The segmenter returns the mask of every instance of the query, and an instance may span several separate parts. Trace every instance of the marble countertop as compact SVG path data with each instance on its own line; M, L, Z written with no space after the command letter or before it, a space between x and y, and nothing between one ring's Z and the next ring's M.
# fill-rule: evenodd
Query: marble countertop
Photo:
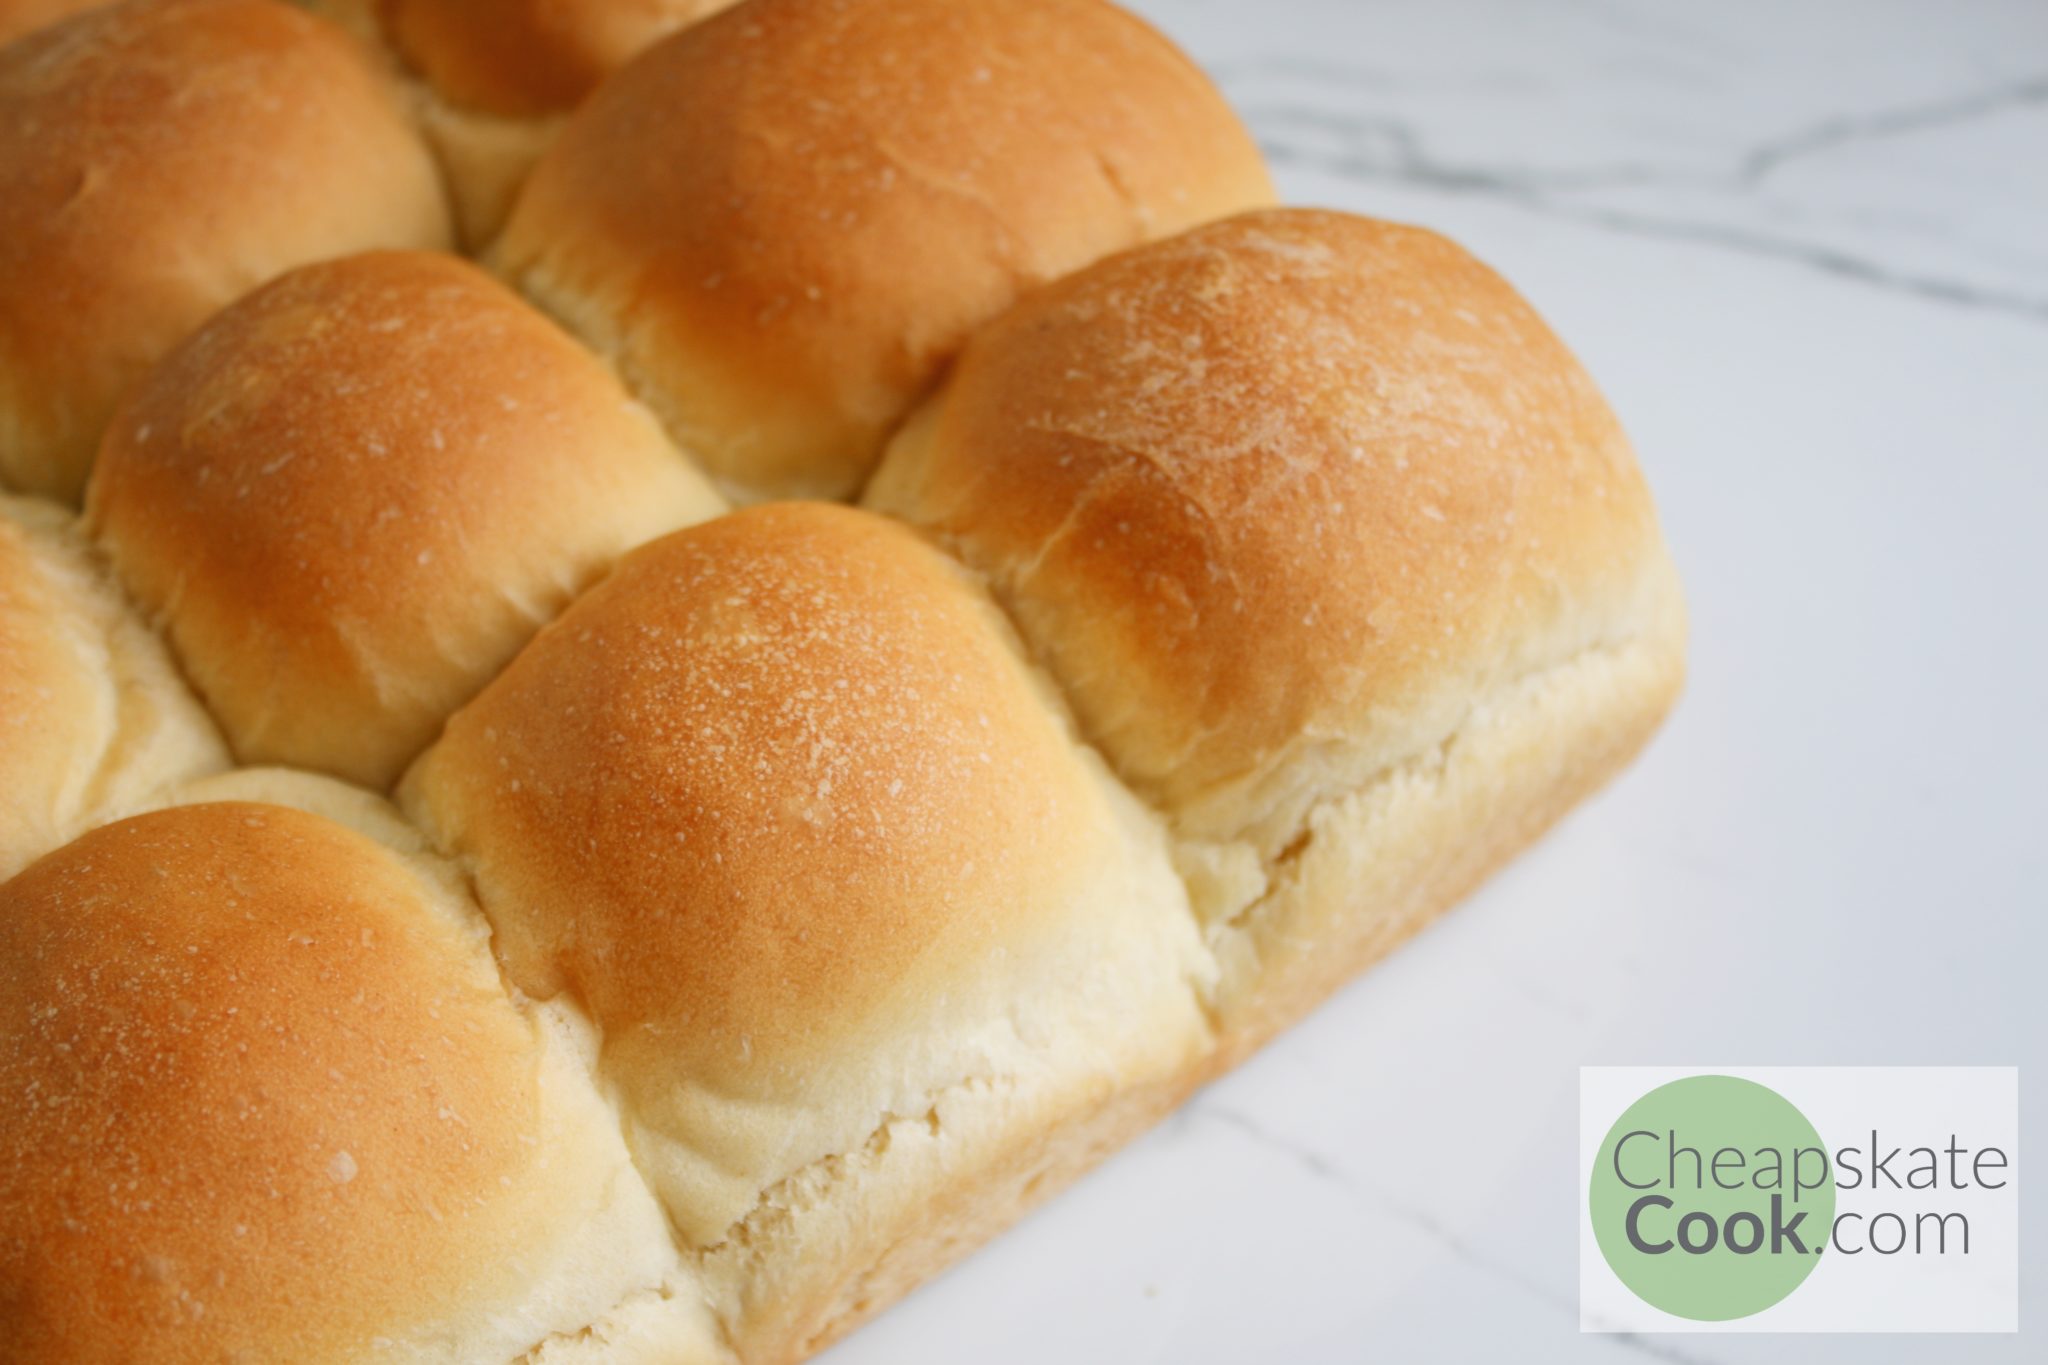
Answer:
M2048 4L2040 0L1808 0L1679 5L1637 0L1140 0L1139 6L1216 74L1269 149L1288 198L1423 223L1456 237L1521 287L1590 366L1634 435L1688 583L1693 617L1692 682L1671 724L1635 769L1461 909L1093 1177L828 1356L834 1365L1424 1360L1979 1361L2038 1359L2048 1277L2037 1218L2023 1224L2021 1337L1581 1336L1577 1311L1576 1069L1585 1064L2018 1063L2024 1130L2047 1132L2036 1077L2048 1062L2047 907L2048 644Z

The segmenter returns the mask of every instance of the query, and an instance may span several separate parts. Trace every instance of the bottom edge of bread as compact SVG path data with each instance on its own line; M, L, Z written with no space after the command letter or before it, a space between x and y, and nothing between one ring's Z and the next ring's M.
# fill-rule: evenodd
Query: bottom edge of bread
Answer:
M1685 623L1675 595L1652 626L1622 643L1591 648L1554 667L1521 679L1491 698L1442 744L1364 789L1316 809L1296 843L1270 870L1266 894L1210 933L1222 972L1214 1009L1220 1032L1215 1074L1236 1066L1470 894L1629 765L1657 731L1683 685Z
M872 1254L838 1260L822 1274L806 1246L768 1249L768 1264L755 1263L747 1295L758 1305L733 1332L732 1344L742 1365L797 1365L824 1350L966 1258L1179 1108L1210 1075L1204 1056L1193 1056L1170 1073L1130 1087L1095 1086L1052 1102L1057 1117L1022 1127L1001 1122L1018 1111L977 1086L943 1100L932 1116L902 1121L920 1143L953 1143L953 1152L918 1155L871 1182L861 1208L837 1210L841 1234L869 1244ZM935 1166L940 1176L934 1185L923 1182ZM1025 1102L1042 1112L1043 1100Z

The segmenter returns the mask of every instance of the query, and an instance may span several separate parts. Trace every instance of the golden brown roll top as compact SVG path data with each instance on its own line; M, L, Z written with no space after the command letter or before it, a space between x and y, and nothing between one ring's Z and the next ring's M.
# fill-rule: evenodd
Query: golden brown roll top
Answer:
M0 1108L0 1328L11 1352L35 1361L508 1360L558 1333L575 1334L639 1291L654 1292L675 1269L658 1213L629 1168L615 1128L554 1026L513 1006L491 964L480 919L456 898L458 883L331 821L280 806L228 801L168 810L101 827L0 887L0 1083L11 1102Z
M1581 368L1513 289L1452 243L1423 230L1316 210L1244 215L1114 259L1035 295L973 341L945 393L903 433L869 499L935 531L991 576L1031 643L1069 690L1086 728L1130 779L1196 836L1285 845L1308 807L1447 737L1490 690L1591 648L1660 627L1675 604L1653 508L1620 427Z
M895 1242L936 1234L919 1212L948 1178L977 1179L999 1150L1045 1136L1049 1126L974 1123L919 1189L865 1199L873 1135L904 1118L930 1137L924 1118L980 1087L1017 1115L1096 1101L1117 1081L1140 1082L1181 1069L1205 1037L1188 980L1201 969L1193 926L1156 836L1071 743L990 605L961 570L900 527L852 510L792 503L738 513L644 546L539 636L451 725L402 786L407 807L471 872L511 978L532 995L576 998L604 1030L604 1075L621 1089L637 1154L687 1243L769 1266L734 1280L720 1306L748 1359L765 1339L816 1332L851 1310L813 1277L851 1277ZM938 1145L904 1143L897 1160L940 1162Z
M385 251L310 266L288 274L218 315L175 351L136 388L108 433L88 500L95 527L136 598L163 618L184 665L244 760L310 766L383 787L432 739L443 719L497 672L534 630L631 545L722 510L722 502L595 358L494 280L452 256Z
M339 29L276 0L138 0L78 16L0 50L0 479L19 489L76 500L97 442L122 392L158 357L209 314L257 284L297 264L375 245L441 245L449 229L433 164L371 61Z
M612 356L682 445L731 488L750 496L841 496L857 490L887 432L972 330L1025 290L1113 251L1271 198L1258 150L1205 77L1158 33L1103 0L751 0L661 42L599 88L534 173L496 250L498 265L544 307Z
M130 610L76 530L71 516L51 504L0 496L0 880L100 819L130 812L165 786L224 766L228 757L214 728L176 673L162 644Z

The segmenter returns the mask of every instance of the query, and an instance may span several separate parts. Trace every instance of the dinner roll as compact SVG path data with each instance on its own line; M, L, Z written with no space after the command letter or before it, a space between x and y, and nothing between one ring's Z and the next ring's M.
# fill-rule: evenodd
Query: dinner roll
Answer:
M601 78L666 34L730 4L733 0L321 0L312 7L333 15L388 47L403 70L416 75L423 126L446 170L463 239L474 245L486 244L503 224L521 180L560 128L562 116L578 105Z
M1618 424L1581 368L1523 300L1459 247L1422 230L1321 211L1251 213L1119 256L1030 297L971 343L944 393L903 432L870 490L870 502L927 528L987 576L1116 769L1172 821L1206 921L1271 936L1249 953L1245 1027L1263 1033L1360 965L1357 954L1467 885L1640 744L1669 704L1682 676L1682 610L1647 491Z
M0 887L0 1088L13 1099L0 1111L0 1324L11 1353L41 1362L283 1360L509 1361L556 1338L573 1338L648 1295L690 1296L654 1202L629 1165L615 1124L584 1072L570 1015L522 1010L506 994L487 950L487 931L452 874L326 819L283 806L230 801L160 811L100 827Z
M374 65L342 31L277 0L130 0L44 29L0 51L0 482L62 499L77 499L102 429L125 388L205 316L260 282L297 264L375 245L442 245L449 229L433 163Z
M207 322L138 385L108 431L89 497L89 516L124 580L149 611L161 613L186 669L244 760L314 767L381 788L434 737L442 720L503 666L535 629L630 546L722 510L722 502L595 358L481 270L443 254L381 251L301 268L262 288Z
M49 503L0 496L0 880L95 822L131 811L167 785L224 766L227 755L215 730L174 670L162 643L135 616L75 529L71 515Z
M680 443L733 491L746 497L843 496L858 490L887 433L973 330L1025 290L1113 251L1271 198L1271 188L1254 143L1200 71L1148 25L1102 0L750 0L663 41L602 85L535 170L494 253L497 264L538 302L615 360Z
M108 4L111 0L0 0L0 47L30 33L76 14Z
M903 528L848 508L788 503L734 514L644 546L546 630L451 723L400 789L407 808L472 876L511 980L537 998L573 997L604 1033L602 1076L620 1092L634 1149L687 1246L704 1253L713 1302L743 1360L793 1360L854 1324L962 1249L957 1230L990 1229L1185 1091L1208 1039L1195 988L1209 970L1158 831L1077 747L974 581Z

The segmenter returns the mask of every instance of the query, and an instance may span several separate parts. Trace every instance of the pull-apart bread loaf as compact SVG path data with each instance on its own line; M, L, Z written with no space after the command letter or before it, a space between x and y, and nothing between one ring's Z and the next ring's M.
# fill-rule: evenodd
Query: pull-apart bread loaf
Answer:
M467 1365L794 1365L965 1253L1237 1061L1513 854L1643 745L1681 684L1684 610L1646 489L1617 422L1571 354L1505 282L1432 233L1332 212L1275 209L1256 147L1200 72L1144 23L1097 0L330 0L353 32L275 0L129 0L73 16L0 2L0 70L0 483L85 506L0 496L0 1357L52 1363L454 1361ZM427 126L474 244L540 155L483 267L447 255L444 194L414 117Z
M96 829L0 887L0 1134L0 1317L9 1358L36 1362L473 1361L712 1359L712 1327L585 1066L589 1030L566 1009L514 1003L492 962L486 927L450 870L421 853L417 836L372 798L314 778L244 773L194 789L190 803Z
M473 249L486 246L502 227L520 185L573 110L604 77L663 36L731 4L734 0L311 0L310 8L331 16L385 52L413 94L419 121L445 172L461 238Z
M66 511L48 503L0 496L0 879L97 822L134 810L170 785L225 766L228 758L211 722L186 690L159 639L127 605Z
M89 494L89 518L135 598L165 621L172 644L242 760L308 766L382 788L433 738L444 718L498 672L533 631L631 546L723 510L723 503L597 359L478 268L442 254L380 251L292 271L214 317L137 386L108 432Z
M442 191L430 157L377 66L344 31L277 0L133 0L77 15L0 49L0 484L65 500L79 497L102 430L125 389L176 342L219 307L291 266L373 246L444 246L449 235Z
M1031 296L971 343L943 394L906 426L869 491L869 505L908 517L983 572L1118 773L1170 820L1197 908L1225 970L1219 1001L1231 1055L1254 1047L1502 862L1635 752L1669 707L1683 674L1683 608L1647 492L1621 430L1585 373L1518 294L1458 247L1426 231L1332 213L1282 210L1243 216L1117 257Z
M714 1307L743 1360L798 1360L884 1305L1154 1118L1190 1088L1209 1039L1197 996L1210 971L1159 834L1068 731L984 592L965 572L900 526L847 508L787 503L738 513L642 547L550 627L451 726L403 784L404 805L472 877L512 981L535 999L574 999L603 1031L602 1077L619 1092L632 1145L686 1247L699 1255Z
M535 169L493 254L506 276L617 364L683 448L740 497L847 496L857 491L888 433L971 332L1026 290L1109 253L1271 199L1271 187L1253 142L1201 71L1145 23L1101 0L753 0L668 38L602 85Z

